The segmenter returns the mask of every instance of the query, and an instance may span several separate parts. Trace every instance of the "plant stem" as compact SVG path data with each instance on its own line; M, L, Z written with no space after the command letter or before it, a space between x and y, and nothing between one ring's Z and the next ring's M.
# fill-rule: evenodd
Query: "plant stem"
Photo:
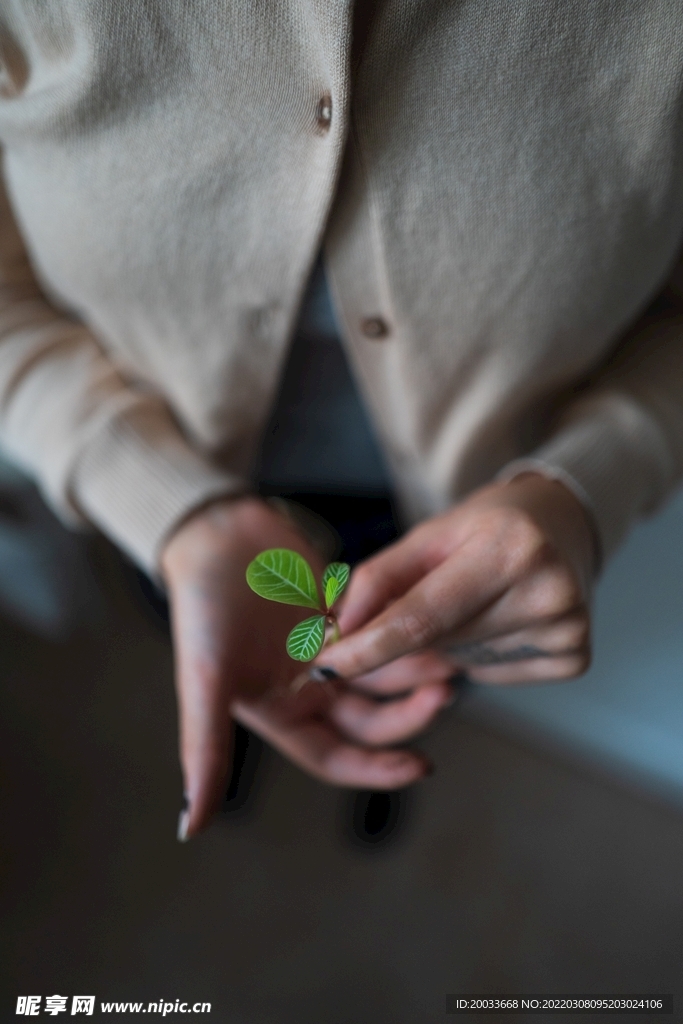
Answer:
M340 638L340 634L337 617L333 612L328 612L326 616L326 634L323 646L328 646L329 644L337 642Z

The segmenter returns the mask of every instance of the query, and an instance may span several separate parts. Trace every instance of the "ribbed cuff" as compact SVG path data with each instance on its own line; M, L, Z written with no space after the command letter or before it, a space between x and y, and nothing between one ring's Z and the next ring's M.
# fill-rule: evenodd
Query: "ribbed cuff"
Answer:
M564 483L584 506L595 524L602 563L608 558L638 519L655 509L675 482L676 469L664 433L645 408L625 393L603 393L576 405L557 433L527 457L506 464L498 479L511 479L523 472L538 472Z
M91 439L79 459L71 483L72 499L83 513L151 575L157 577L159 560L164 543L175 527L195 509L215 498L249 492L246 480L215 468L188 444L161 403L144 402L128 408L104 424Z

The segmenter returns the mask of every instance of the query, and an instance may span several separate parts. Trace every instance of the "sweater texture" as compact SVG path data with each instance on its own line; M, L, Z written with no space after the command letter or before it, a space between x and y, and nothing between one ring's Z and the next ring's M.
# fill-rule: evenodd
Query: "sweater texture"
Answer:
M306 283L322 245L350 367L366 402L407 521L435 514L494 476L532 467L565 480L591 511L606 555L638 518L656 508L683 473L683 309L678 262L683 235L683 0L391 0L355 8L350 0L286 0L261 4L222 0L0 0L0 130L6 191L0 201L0 439L6 450L38 479L50 503L68 523L97 524L149 571L155 571L163 541L183 517L210 498L250 490L259 443L280 381Z

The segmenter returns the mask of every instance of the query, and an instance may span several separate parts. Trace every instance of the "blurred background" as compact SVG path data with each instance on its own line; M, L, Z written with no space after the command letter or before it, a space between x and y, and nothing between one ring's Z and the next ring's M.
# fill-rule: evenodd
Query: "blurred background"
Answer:
M469 688L420 743L437 765L434 777L391 802L389 827L374 827L372 800L319 785L244 733L239 736L236 770L224 809L209 832L183 846L174 840L181 795L168 630L135 571L103 538L64 532L23 477L5 465L0 470L0 755L3 761L2 930L3 1016L14 1019L17 994L96 994L98 999L211 1001L213 1020L235 1024L411 1024L444 1020L446 992L675 993L678 1017L683 999L683 494L636 532L608 569L596 595L595 665L581 681L515 690Z

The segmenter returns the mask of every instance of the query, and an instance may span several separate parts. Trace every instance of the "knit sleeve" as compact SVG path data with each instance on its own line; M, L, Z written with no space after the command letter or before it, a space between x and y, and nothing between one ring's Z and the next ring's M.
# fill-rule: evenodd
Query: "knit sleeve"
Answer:
M95 524L147 571L155 573L164 539L191 510L212 498L246 491L247 482L217 468L188 442L163 397L127 377L110 361L89 329L51 306L37 284L4 188L0 187L0 444L9 457L35 478L49 504L65 523L75 527Z
M609 556L634 523L657 509L683 476L683 261L677 267L663 292L621 341L610 359L594 373L574 398L563 405L548 439L527 457L513 461L499 475L508 479L530 469L564 481L592 514L604 561Z

